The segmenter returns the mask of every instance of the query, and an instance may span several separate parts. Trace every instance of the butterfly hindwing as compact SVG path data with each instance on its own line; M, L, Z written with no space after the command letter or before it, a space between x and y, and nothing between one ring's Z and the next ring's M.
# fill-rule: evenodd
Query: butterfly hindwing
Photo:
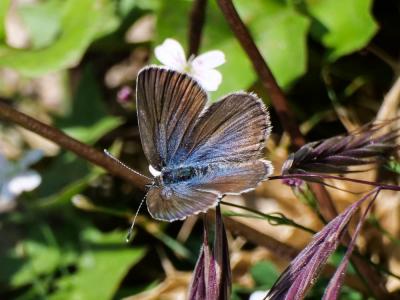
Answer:
M239 163L233 163L210 165L210 171L203 176L199 176L193 179L189 184L191 188L202 191L211 191L221 196L227 194L236 194L248 191L255 188L258 183L266 179L272 174L273 168L270 162L266 160L254 160L249 162Z
M218 203L218 195L212 192L206 191L202 191L191 188L190 184L186 183L179 183L166 186L155 186L150 189L146 196L147 207L149 212L153 218L170 222L183 219L189 216L200 212L204 212Z
M184 182L179 182L172 184L166 184L162 186L155 186L150 189L146 197L148 210L153 217L161 220L172 221L184 218L191 215L206 211L217 204L220 198L225 194L235 194L255 187L261 181L271 174L272 168L270 162L263 160L253 160L255 161L237 164L220 164L208 165L208 171L203 175L196 176L189 180Z

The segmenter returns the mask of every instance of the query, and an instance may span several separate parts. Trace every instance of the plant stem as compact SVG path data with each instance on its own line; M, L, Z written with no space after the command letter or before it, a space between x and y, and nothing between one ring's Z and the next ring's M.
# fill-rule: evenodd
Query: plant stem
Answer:
M224 222L229 231L236 234L240 235L244 237L249 241L257 245L262 246L271 251L275 255L281 258L289 260L293 259L298 254L298 250L293 247L281 242L276 239L245 224L240 222L236 222L234 218L224 216Z
M81 157L106 170L113 175L118 176L130 182L140 189L144 190L146 185L152 181L147 177L134 170L127 168L122 164L94 148L82 143L59 130L51 126L45 124L27 115L16 110L7 104L0 102L0 118L7 121L15 123L25 128L42 136L64 148L69 150Z
M260 216L264 219L267 219L270 224L273 225L283 225L292 226L294 227L310 233L313 234L317 233L315 231L300 224L299 224L292 220L287 218L282 214L278 213L268 214L263 213L257 210L240 205L234 203L230 203L225 201L220 201L221 204L233 207L239 208Z
M289 174L274 176L269 177L269 180L288 179L303 179L303 180L319 178L317 179L333 179L358 183L371 186L378 187L382 190L387 190L400 191L400 186L396 185L390 185L377 182L374 182L357 179L350 178L332 175L322 174L315 174L310 173L306 174Z
M197 55L200 47L202 33L205 21L206 10L207 4L207 0L195 0L192 7L189 17L189 52L188 56Z

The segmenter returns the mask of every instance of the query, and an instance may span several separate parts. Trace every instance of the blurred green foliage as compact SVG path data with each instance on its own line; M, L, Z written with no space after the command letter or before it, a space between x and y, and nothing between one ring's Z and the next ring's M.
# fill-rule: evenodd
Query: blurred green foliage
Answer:
M110 1L75 0L51 0L32 6L22 7L21 12L22 18L30 30L33 48L23 50L11 48L4 44L0 46L0 66L7 67L17 70L25 75L32 76L37 76L56 71L64 68L73 66L81 59L85 51L95 39L113 31L117 28L119 19L114 15L114 4Z

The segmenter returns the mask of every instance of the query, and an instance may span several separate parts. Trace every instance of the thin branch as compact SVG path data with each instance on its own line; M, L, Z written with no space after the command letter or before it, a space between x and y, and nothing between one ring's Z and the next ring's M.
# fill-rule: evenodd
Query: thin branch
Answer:
M294 258L298 254L298 250L284 243L279 241L273 237L259 231L243 223L237 221L233 218L225 216L224 218L224 222L226 226L231 232L235 233L244 237L249 241L257 245L262 246L266 248L279 257L285 259L290 260Z
M286 99L281 89L278 85L270 69L258 49L248 30L238 14L231 0L218 0L219 6L231 28L252 62L254 68L260 78L263 85L267 91L270 97L274 107L280 119L282 125L291 137L294 145L298 148L305 143L304 137L302 135L296 122L293 114L289 107Z
M146 185L152 181L147 177L134 170L128 169L123 165L109 157L102 152L97 150L70 137L61 131L51 126L45 124L27 115L16 110L7 104L0 102L0 119L15 123L27 129L40 135L64 148L73 152L77 155L103 168L113 175L120 177L130 182L138 188L144 190Z
M189 56L193 55L197 55L200 47L202 33L204 25L207 5L207 0L195 0L192 7L189 17Z
M305 174L289 174L274 176L269 177L269 180L288 179L301 179L305 180L310 179L332 179L351 182L377 187L379 187L383 190L387 190L400 191L400 186L396 185L390 185L377 182L374 182L357 179L350 178L339 176L324 174L316 174L309 173Z
M300 224L299 224L280 213L275 213L267 214L251 208L233 203L228 202L224 201L220 201L220 205L221 204L242 209L250 212L256 215L260 216L261 219L265 219L272 225L283 225L292 226L294 227L310 233L315 235L315 231Z
M370 43L366 48L366 50L373 54L387 64L387 65L391 67L395 73L399 74L400 70L400 66L397 60L392 57L382 49L372 43Z
M323 217L328 221L334 219L338 214L338 213L334 204L328 192L325 187L319 184L314 183L310 182L312 183L309 183L311 189L314 193L318 202L318 208Z

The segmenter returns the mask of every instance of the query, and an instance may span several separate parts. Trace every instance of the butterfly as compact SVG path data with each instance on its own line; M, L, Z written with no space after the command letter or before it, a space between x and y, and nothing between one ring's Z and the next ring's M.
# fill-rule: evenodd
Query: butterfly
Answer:
M229 94L207 107L208 94L194 78L184 73L161 67L149 66L140 71L137 78L136 103L140 136L144 152L149 164L150 173L155 177L146 195L146 202L149 213L153 218L170 222L184 219L188 216L204 212L217 205L223 196L229 194L238 194L254 189L257 184L270 176L273 168L269 161L262 159L265 139L269 136L271 129L269 115L263 103L256 95L243 92Z

